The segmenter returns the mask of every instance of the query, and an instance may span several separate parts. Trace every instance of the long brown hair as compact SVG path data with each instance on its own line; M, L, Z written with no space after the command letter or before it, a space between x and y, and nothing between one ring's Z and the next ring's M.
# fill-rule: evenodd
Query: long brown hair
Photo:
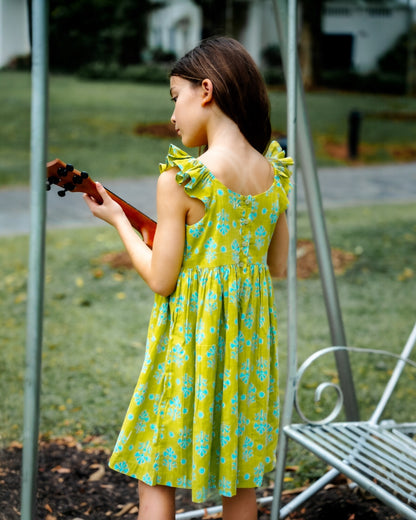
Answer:
M240 130L250 144L261 153L265 151L271 137L270 110L270 104L265 83L254 61L244 47L236 40L226 37L217 37L204 40L196 47L176 62L171 71L170 76L178 76L200 85L204 79L209 78L213 85L213 98L220 109L237 124Z

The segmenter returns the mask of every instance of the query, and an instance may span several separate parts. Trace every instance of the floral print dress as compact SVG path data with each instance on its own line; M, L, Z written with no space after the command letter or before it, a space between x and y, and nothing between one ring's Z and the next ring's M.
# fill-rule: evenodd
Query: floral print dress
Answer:
M267 191L254 195L240 195L227 188L198 160L172 145L160 172L173 167L179 168L176 178L189 196L198 198L205 204L205 216L195 224L186 226L186 239L183 262L175 290L168 298L156 294L150 319L144 363L110 462L110 467L152 485L158 484L182 488L191 488L193 502L204 502L209 490L216 489L221 496L234 496L237 488L253 488L261 485L264 473L273 469L277 442L279 414L278 385L277 327L272 283L266 260L269 245L279 214L287 208L291 159L286 157L277 142L272 142L266 154L275 171L274 182Z

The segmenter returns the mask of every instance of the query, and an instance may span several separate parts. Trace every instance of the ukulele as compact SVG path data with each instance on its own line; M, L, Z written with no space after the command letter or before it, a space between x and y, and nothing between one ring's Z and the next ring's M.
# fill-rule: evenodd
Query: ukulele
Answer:
M85 171L76 170L73 165L63 163L59 158L47 163L47 178L46 189L50 191L52 184L64 188L57 193L61 197L65 196L66 192L78 192L85 193L93 197L100 205L103 201L97 190L95 183ZM131 224L142 236L145 243L152 249L156 225L155 221L119 197L109 190L105 188L109 196L121 206Z

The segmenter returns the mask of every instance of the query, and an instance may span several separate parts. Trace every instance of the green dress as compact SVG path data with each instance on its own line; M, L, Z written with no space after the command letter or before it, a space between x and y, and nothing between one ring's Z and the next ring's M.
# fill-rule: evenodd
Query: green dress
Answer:
M168 298L156 294L150 319L144 363L110 462L110 467L152 485L158 484L182 488L191 488L193 502L204 502L209 491L216 488L221 496L234 496L237 488L253 488L261 485L264 473L273 469L277 442L279 413L278 385L277 326L272 283L266 260L267 251L279 214L287 208L291 159L286 157L277 142L272 142L266 156L275 169L274 182L268 190L260 194L243 196L228 189L197 159L171 144L165 164L160 166L161 172L178 166L177 182L184 185L187 194L203 201L207 212L199 222L186 226L186 240L183 261L175 290Z

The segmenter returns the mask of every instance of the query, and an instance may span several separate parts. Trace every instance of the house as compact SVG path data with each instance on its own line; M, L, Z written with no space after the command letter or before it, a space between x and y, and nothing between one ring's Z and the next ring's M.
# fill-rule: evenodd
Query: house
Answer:
M395 2L366 5L365 3L330 1L325 6L322 22L322 31L324 35L324 66L338 68L351 69L359 73L365 73L372 72L376 67L379 58L394 45L398 38L407 32L412 19L408 6Z
M14 57L28 55L31 51L29 36L29 24L27 0L0 0L0 67L7 65Z
M165 51L173 52L178 58L197 45L201 38L202 30L202 11L200 7L195 4L190 0L174 0L165 3L158 9L153 10L149 15L148 22L148 44L151 49L161 49Z

